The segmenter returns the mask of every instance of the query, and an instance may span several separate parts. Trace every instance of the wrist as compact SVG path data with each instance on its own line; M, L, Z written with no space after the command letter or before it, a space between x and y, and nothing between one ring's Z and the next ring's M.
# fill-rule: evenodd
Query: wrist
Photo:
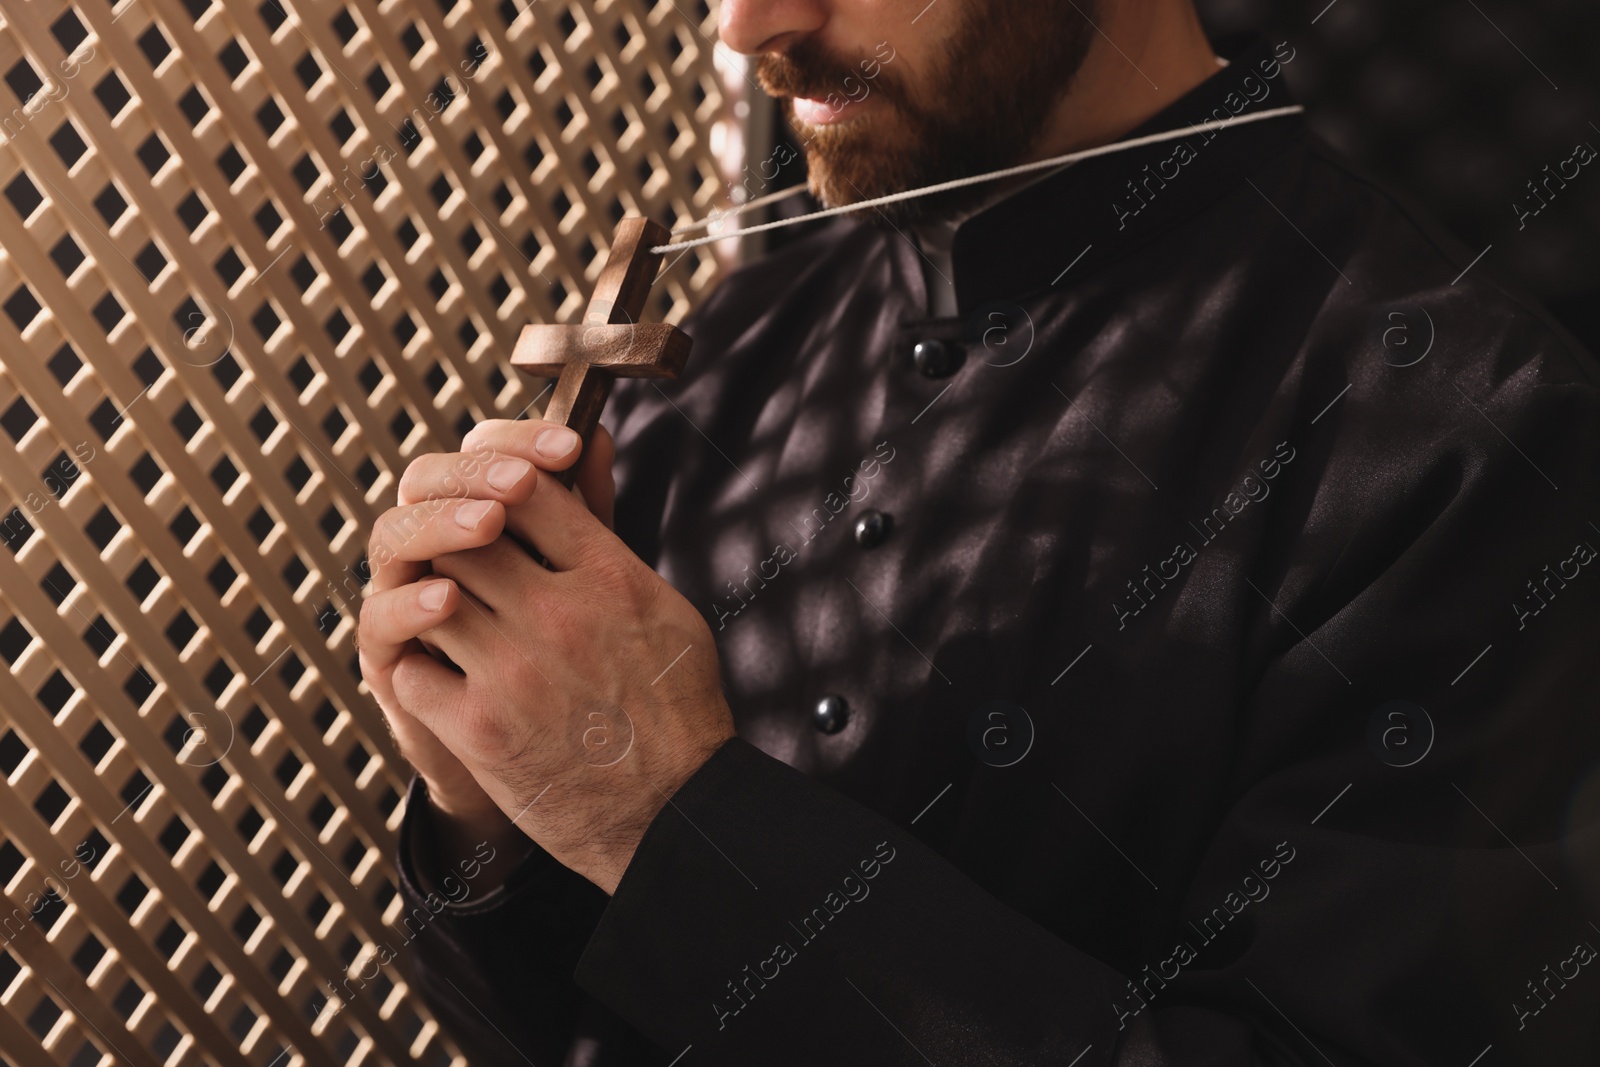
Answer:
M663 782L636 782L633 794L634 803L614 811L614 819L602 839L590 830L570 846L540 843L562 864L585 878L611 896L615 891L647 832L683 786L698 773L722 745L735 736L730 732L682 761L677 771Z
M497 808L489 813L472 808L451 808L424 792L427 801L418 815L422 831L413 847L413 866L424 888L457 903L478 898L501 886L516 863L528 853L533 843Z
M488 830L502 823L510 825L510 820L500 808L494 804L477 784L469 779L468 788L455 790L421 775L428 806L436 821L467 827L479 827Z
M618 886L657 810L641 823L626 829L618 827L613 830L609 841L602 843L591 839L570 849L556 851L547 849L558 862L586 879L611 897Z

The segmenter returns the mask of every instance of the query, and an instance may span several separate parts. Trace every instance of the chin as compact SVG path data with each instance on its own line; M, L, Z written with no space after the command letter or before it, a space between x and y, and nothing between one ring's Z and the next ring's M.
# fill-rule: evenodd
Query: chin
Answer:
M819 128L812 127L816 134L804 150L812 195L829 207L845 206L911 188L916 184L905 165L906 155L897 145L886 143L886 138L859 125L864 120L854 119L846 123Z
M921 186L932 184L961 175L917 173L902 152L883 149L875 142L871 154L851 153L845 158L824 156L813 149L807 152L808 184L813 197L826 208L843 207ZM981 202L986 186L982 185L906 200L858 213L881 228L898 230L911 225L943 221L966 213Z

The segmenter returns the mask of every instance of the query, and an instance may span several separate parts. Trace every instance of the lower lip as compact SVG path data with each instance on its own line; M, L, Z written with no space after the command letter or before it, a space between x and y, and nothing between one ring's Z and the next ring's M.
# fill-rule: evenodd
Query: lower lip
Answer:
M840 123L857 114L871 97L864 97L860 100L844 99L836 106L830 102L801 98L793 99L792 104L795 120L805 124L815 126L824 126Z

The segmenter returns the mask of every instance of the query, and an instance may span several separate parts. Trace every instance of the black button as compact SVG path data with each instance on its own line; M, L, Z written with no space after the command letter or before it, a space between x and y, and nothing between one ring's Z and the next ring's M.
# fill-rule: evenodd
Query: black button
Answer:
M937 340L918 342L913 349L913 360L916 367L924 376L937 379L953 375L964 363L964 353L961 346L953 342Z
M878 546L886 539L892 527L892 516L875 509L867 509L861 513L856 522L854 529L855 540L861 547L870 549Z
M849 707L844 698L836 694L830 694L820 698L814 708L812 714L813 724L817 730L825 734L835 734L844 728L849 718Z

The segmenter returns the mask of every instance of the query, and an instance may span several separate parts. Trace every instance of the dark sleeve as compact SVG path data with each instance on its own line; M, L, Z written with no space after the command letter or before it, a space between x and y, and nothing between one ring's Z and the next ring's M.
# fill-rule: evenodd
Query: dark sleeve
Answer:
M1111 1062L1117 1027L1105 1008L1122 984L1121 976L1002 904L901 828L739 739L730 740L679 790L650 826L578 964L576 981L674 1056L693 1048L688 1064L1055 1064L1101 1067Z
M563 866L538 847L511 871L503 886L485 895L470 894L469 871L439 877L439 892L424 888L413 861L430 850L426 819L419 817L427 804L426 786L413 778L400 831L397 866L405 914L391 926L400 933L415 986L474 1067L581 1064L587 1067L629 1067L658 1060L657 1051L617 1016L583 992L573 981L573 969L608 899L599 888Z

